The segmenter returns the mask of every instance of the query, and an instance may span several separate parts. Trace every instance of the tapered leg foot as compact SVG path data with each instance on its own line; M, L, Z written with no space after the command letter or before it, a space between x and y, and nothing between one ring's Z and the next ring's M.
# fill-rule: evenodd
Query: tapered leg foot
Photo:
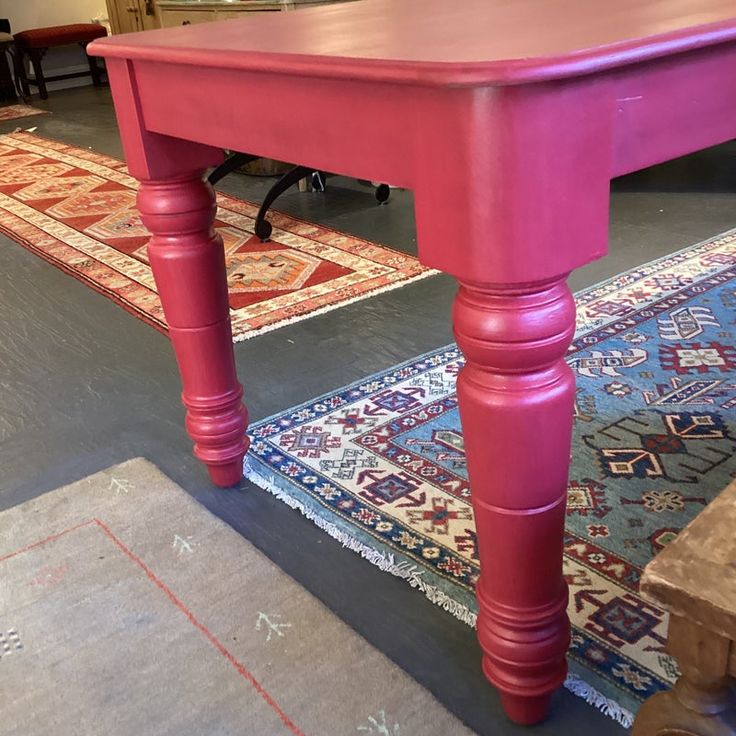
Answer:
M210 478L215 485L225 488L238 485L243 476L243 457L226 464L218 465L209 464L208 471Z
M509 719L520 725L533 725L542 722L547 716L549 712L551 701L551 694L542 695L537 697L517 696L506 694L502 694L501 699L504 710Z
M148 247L149 258L161 299L182 380L182 400L187 409L186 428L194 443L194 453L207 467L212 481L219 486L233 486L241 480L243 459L248 447L246 410L241 401L243 391L236 377L229 313L227 284L222 240L214 230L215 201L212 188L197 171L173 180L141 183L138 204L143 221L152 234Z
M478 631L486 677L499 689L506 712L514 722L529 724L545 719L552 694L564 681L567 670L565 656L569 643L569 622L566 614L567 588L562 576L563 535L574 398L574 377L563 359L574 331L575 304L563 278L547 282L520 286L462 284L455 301L453 316L456 339L467 361L458 378L458 394L479 547L481 576L476 588L479 606Z

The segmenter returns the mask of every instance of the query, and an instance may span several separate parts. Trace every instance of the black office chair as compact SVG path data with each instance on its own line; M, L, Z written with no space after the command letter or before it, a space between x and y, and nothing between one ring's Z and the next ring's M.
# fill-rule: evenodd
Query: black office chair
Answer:
M272 233L272 226L266 218L268 211L278 197L291 187L304 178L311 177L313 188L319 191L325 192L325 176L323 172L315 171L311 167L295 166L280 177L267 193L259 210L255 223L255 232L262 242L268 241ZM242 153L232 153L224 162L210 173L208 180L213 186L223 178L242 166L261 157ZM375 190L375 196L379 204L384 204L388 201L390 194L390 187L385 184L379 184Z

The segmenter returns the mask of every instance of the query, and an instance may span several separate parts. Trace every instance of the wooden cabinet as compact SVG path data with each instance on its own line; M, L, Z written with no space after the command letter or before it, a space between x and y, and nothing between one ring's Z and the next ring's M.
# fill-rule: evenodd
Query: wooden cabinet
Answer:
M206 22L216 20L216 11L208 9L181 9L174 7L164 7L159 9L161 24L162 27L168 27Z
M257 11L249 10L233 10L217 11L217 20L237 19L253 13L254 12L259 12L271 10L281 10L278 8L261 8Z
M154 0L106 0L108 15L113 33L123 33L147 30L160 27L157 8Z
M211 21L242 18L249 14L260 12L286 11L303 7L327 4L331 2L343 2L349 0L237 0L230 2L223 0L157 0L158 13L162 27L169 27Z
M111 25L113 33L126 33L161 27L169 27L221 20L242 18L251 13L260 12L286 11L304 7L328 4L335 2L345 2L350 0L106 0Z

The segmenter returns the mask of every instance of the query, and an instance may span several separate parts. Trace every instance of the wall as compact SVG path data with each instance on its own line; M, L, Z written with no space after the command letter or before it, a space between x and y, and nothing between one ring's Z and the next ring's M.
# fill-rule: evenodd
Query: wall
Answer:
M58 25L81 22L90 22L92 18L108 16L104 0L0 0L0 17L9 18L13 31L19 31L31 28Z
M95 19L107 19L105 0L0 0L0 17L9 19L13 32L18 32L26 29L91 21ZM44 71L49 75L68 73L84 70L87 66L82 50L77 47L65 47L50 50L43 62ZM49 89L92 84L89 77L50 83Z

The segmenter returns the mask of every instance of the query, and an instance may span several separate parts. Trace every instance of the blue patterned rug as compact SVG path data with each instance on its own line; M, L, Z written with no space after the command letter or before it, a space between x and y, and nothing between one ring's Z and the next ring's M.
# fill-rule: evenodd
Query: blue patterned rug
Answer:
M573 627L568 687L626 726L644 698L672 684L677 674L674 661L664 652L666 616L638 596L638 579L647 561L728 484L734 473L736 422L736 230L648 264L578 294L578 328L567 359L578 377L573 459L570 471L564 568L570 587L569 612ZM439 605L472 626L475 622L474 584L478 576L476 539L454 383L463 360L456 346L448 346L260 422L251 428L253 444L245 466L248 477L315 521L323 529L388 572L403 577Z

